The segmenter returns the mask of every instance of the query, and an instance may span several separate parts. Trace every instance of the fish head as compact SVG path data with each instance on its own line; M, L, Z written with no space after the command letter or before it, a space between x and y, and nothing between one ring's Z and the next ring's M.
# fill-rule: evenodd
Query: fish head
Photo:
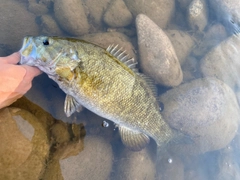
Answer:
M39 69L49 75L53 76L57 76L62 69L69 69L70 71L75 68L78 64L80 60L78 57L78 54L76 50L70 45L68 44L71 42L66 39L62 38L45 36L39 36L35 37L29 36L24 38L22 47L21 47L20 51L21 57L20 64L24 64L26 65L38 67Z

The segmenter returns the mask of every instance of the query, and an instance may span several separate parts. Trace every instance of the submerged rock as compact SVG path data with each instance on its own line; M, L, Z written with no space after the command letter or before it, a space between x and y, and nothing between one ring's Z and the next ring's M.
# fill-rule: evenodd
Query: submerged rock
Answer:
M26 36L27 35L35 35L39 34L39 29L36 23L35 22L35 15L27 11L25 4L13 0L10 0L6 1L0 1L0 22L1 26L0 31L0 45L8 46L8 50L15 51L19 50L22 40L22 38Z
M57 21L63 30L64 30L68 33L75 36L79 36L88 33L89 27L89 26L85 12L81 1L77 0L67 0L69 1L61 0L55 0L54 3L54 14Z
M169 1L161 0L147 0L149 1L141 0L124 0L127 6L131 12L134 16L135 17L139 14L145 14L160 27L165 29L172 16L174 12L175 8L175 0L167 0Z
M238 35L233 35L221 43L210 51L206 56L201 59L201 71L204 77L215 77L227 84L232 88L240 87L240 80L239 82L240 74L240 70L239 72L240 66L239 60L240 54L240 34L236 34Z
M0 110L0 137L1 141L0 148L0 179L17 179L21 180L30 179L41 179L42 174L45 168L44 164L48 158L50 145L48 138L46 129L33 114L25 110L17 108L5 108Z
M68 157L59 161L62 175L64 179L83 179L100 180L104 180L108 179L109 176L112 168L113 156L111 145L104 140L103 138L94 136L86 136L84 140L84 150L77 154L78 155Z
M155 164L149 151L149 149L145 148L140 151L132 151L126 148L121 152L119 159L119 161L116 161L116 172L115 170L113 179L118 180L135 180L133 179L140 180L146 180L144 179L151 180L155 180L156 171Z
M157 180L184 180L184 165L181 160L180 158L173 156L167 153L161 155L163 156L158 166L157 167L158 175L159 173Z
M204 78L202 79L197 79L172 89L161 95L159 99L164 105L164 109L162 112L163 117L168 124L175 129L177 129L181 132L186 135L186 139L190 139L186 144L174 145L169 148L175 152L194 154L198 154L223 148L233 139L237 131L240 118L239 107L234 93L230 87L221 81L215 78Z
M177 56L181 65L183 64L187 57L190 53L195 43L194 42L193 38L186 32L178 30L167 30L165 32L170 40L175 50Z
M95 26L97 29L102 27L102 22L104 13L107 8L107 7L111 0L82 0L83 4L84 3L86 11L88 12L88 16L91 21L91 26Z
M143 72L150 76L158 83L164 86L176 86L180 84L183 78L181 69L180 64L174 49L169 39L162 29L157 26L153 21L149 19L146 15L141 14L136 17L136 23L138 39L138 43L140 58L140 64Z
M104 33L97 33L85 35L80 38L82 39L98 45L104 48L106 48L110 45L115 44L113 45L118 45L118 47L124 49L122 50L126 50L126 52L129 56L130 57L134 57L132 58L136 59L136 55L135 50L132 44L130 39L125 35L121 33L117 32L108 32Z
M192 30L199 31L203 31L206 26L208 22L208 8L207 10L206 0L193 0L190 4L188 8L188 19L189 25Z
M41 26L43 33L47 34L48 35L62 36L64 34L62 30L60 28L56 22L53 18L52 16L48 15L42 15L40 18L41 22Z
M123 27L128 25L132 22L133 18L131 13L126 6L123 0L113 0L107 9L104 15L103 19L105 23L111 27Z
M240 4L238 0L210 0L209 3L211 6L211 8L215 11L217 19L223 22L223 23L226 27L230 33L239 33L240 31Z

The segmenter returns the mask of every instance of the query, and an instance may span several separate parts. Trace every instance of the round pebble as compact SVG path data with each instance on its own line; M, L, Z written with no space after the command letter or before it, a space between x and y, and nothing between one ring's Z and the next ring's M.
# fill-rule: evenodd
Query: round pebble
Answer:
M126 148L122 151L118 161L116 161L116 166L117 170L114 174L113 179L120 180L146 180L144 179L151 180L155 180L156 171L155 168L155 164L149 151L146 147L143 150L135 152L130 150Z
M48 158L50 146L46 130L35 116L29 112L22 109L16 108L5 108L0 110L0 125L1 123L0 132L1 141L0 148L0 155L1 159L0 168L0 179L17 179L21 180L30 179L40 179L41 175L45 168L44 164L47 158Z
M208 22L208 13L207 6L205 0L193 0L190 4L188 10L188 19L190 28L195 31L203 31L206 26Z
M138 39L138 43L140 58L140 63L141 67L146 74L150 76L159 84L166 86L170 86L170 87L179 85L182 81L183 75L182 77L182 72L179 61L176 54L171 42L167 36L162 29L157 26L154 22L145 15L141 14L136 17L136 23Z
M144 14L154 21L158 26L162 28L166 28L167 25L171 19L172 16L175 9L175 0L167 0L169 1L161 0L154 0L142 1L144 0L138 1L128 0L124 0L124 1L132 14L133 14L135 18L138 14Z
M80 153L75 156L71 156L67 158L60 160L60 167L62 175L64 179L65 180L83 179L100 180L104 180L108 179L109 176L112 168L113 156L111 145L104 139L100 137L94 136L86 136L84 139L84 149Z
M24 4L20 2L12 0L7 0L9 1L0 1L0 22L1 26L0 31L0 40L1 44L5 43L4 44L8 50L11 50L11 52L18 51L20 46L21 46L22 40L26 35L38 35L39 33L39 28L35 22L35 15L27 11L27 10Z
M187 57L190 53L192 49L195 44L195 43L191 36L186 32L178 30L169 30L165 31L166 34L170 40L173 46L179 61L181 65L184 63Z
M79 36L88 33L89 27L89 26L85 12L81 1L75 0L67 0L69 1L63 0L55 0L54 3L54 14L57 21L63 30L72 35L77 36Z
M240 15L239 11L240 7L240 4L238 0L213 0L209 1L209 3L212 9L214 9L217 19L222 21L225 26L230 33L235 33L240 32Z
M238 123L240 118L239 107L234 93L230 87L221 81L215 78L205 78L201 79L197 79L181 85L176 88L172 89L161 95L159 99L164 105L164 110L162 113L163 117L168 124L175 129L177 129L184 134L185 140L182 141L183 145L177 145L171 148L169 148L175 152L180 152L192 154L197 154L220 149L226 146L234 137L238 128Z
M236 87L240 88L240 83L239 79L240 75L240 70L239 72L240 66L239 60L240 54L240 35L232 35L227 39L214 48L207 54L201 59L201 63L200 65L201 71L204 77L215 77L229 85L231 88L235 89Z
M128 9L125 4L123 0L113 0L107 9L103 17L104 22L111 27L123 27L128 25L132 23L133 19L131 12Z

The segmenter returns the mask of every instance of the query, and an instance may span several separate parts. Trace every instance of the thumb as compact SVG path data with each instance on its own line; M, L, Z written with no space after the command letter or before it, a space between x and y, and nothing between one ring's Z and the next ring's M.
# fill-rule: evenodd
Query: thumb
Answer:
M18 52L16 52L6 57L0 57L0 61L4 62L2 63L11 64L17 64L19 62L20 58L20 53Z
M31 80L36 76L40 75L42 72L43 71L40 71L37 67L33 67L26 65L22 65L22 68L23 66L26 70L26 73L24 78L30 79Z

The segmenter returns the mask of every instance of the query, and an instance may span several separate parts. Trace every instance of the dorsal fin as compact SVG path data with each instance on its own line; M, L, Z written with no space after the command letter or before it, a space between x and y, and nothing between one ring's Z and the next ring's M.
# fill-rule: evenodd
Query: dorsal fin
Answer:
M118 48L118 45L115 45L113 44L109 46L108 47L106 50L108 52L113 56L122 62L128 67L135 72L139 72L138 71L136 67L137 63L134 59L135 58L129 58L128 55L125 50L123 52L122 48Z

